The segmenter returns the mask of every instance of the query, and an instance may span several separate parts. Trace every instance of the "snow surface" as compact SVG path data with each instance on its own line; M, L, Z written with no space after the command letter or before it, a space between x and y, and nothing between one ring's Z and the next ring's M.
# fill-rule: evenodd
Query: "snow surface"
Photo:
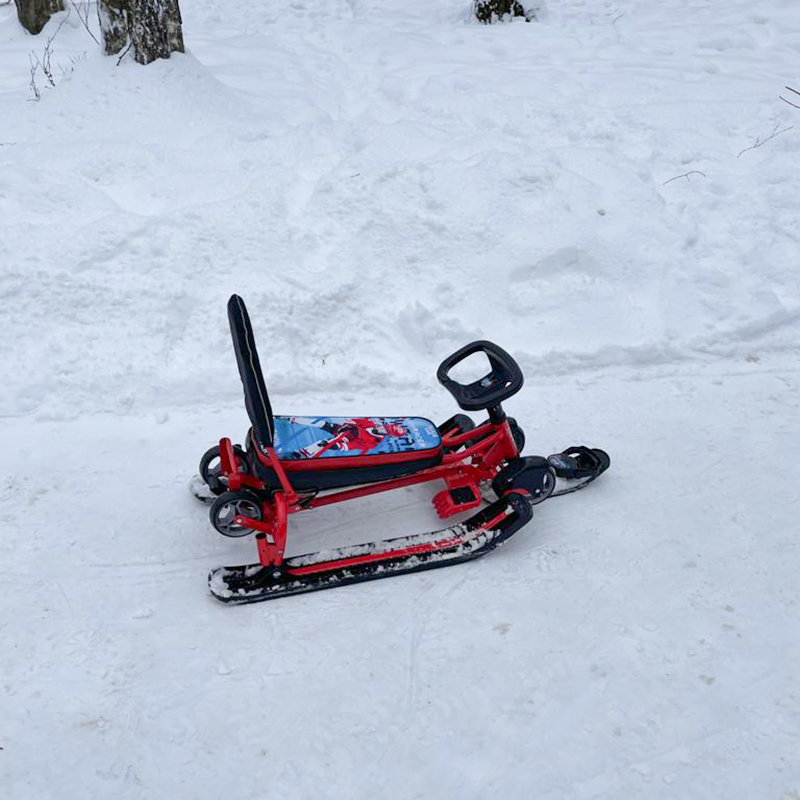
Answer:
M72 11L52 44L55 86L33 103L28 63L65 16L59 14L37 38L21 31L12 6L0 6L0 295L2 299L0 543L3 583L0 623L0 798L113 798L712 798L795 800L800 796L799 366L800 112L777 97L800 85L800 6L796 0L549 0L542 23L470 25L468 2L349 0L266 2L182 0L187 54L144 67L103 57ZM225 318L225 300L236 290L249 304L277 413L414 414L444 419L455 407L433 378L438 360L473 337L492 338L520 359L528 384L507 406L527 432L529 454L584 443L609 449L613 469L588 491L540 505L531 524L497 552L473 564L246 607L224 608L206 593L207 570L254 559L254 542L219 538L185 487L202 452L223 434L240 440L246 425ZM319 510L293 521L293 554L432 529L431 489L424 487Z

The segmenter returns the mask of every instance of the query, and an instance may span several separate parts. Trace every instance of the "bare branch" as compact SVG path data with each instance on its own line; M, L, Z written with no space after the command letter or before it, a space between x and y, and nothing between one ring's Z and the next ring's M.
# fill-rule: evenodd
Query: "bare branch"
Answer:
M698 174L705 178L707 176L701 171L697 170L693 170L688 172L674 177L662 183L663 186L677 179L685 177L688 183L690 181L689 175Z
M38 67L38 57L34 63L33 53L29 53L30 71L31 76L30 87L34 95L35 100L39 101L41 97L36 81L36 74Z
M128 45L121 53L117 61L117 65L118 67L125 56L131 48L133 44L133 41L129 41Z
M36 68L41 69L42 72L50 85L54 87L56 85L53 77L51 63L51 53L50 46L51 40L49 39L46 44L41 59L39 58L38 54L34 52L31 54Z
M87 1L84 7L84 14L81 13L81 9L77 4L75 0L70 0L70 4L75 10L78 15L81 22L86 30L95 42L95 43L99 45L99 41L90 28L88 22L90 3Z
M48 45L54 40L68 19L70 14L70 10L68 8L64 17L60 22L56 30L48 39Z
M789 126L779 130L777 126L770 135L763 140L757 139L753 145L744 149L738 153L737 158L738 158L744 153L750 150L758 148L762 146L775 137L794 128L796 126Z
M779 98L788 104L796 108L800 108L800 105L797 104L789 100L781 95L779 95ZM800 96L800 91L796 90L789 86L785 86L785 89L799 96Z
M41 59L35 51L29 52L29 59L31 70L31 76L30 87L34 95L35 100L41 100L41 95L36 80L36 73L40 69L51 87L55 87L56 83L53 74L51 62L53 52L52 47L53 42L70 15L72 9L67 9L64 17L53 34L49 36L43 49Z

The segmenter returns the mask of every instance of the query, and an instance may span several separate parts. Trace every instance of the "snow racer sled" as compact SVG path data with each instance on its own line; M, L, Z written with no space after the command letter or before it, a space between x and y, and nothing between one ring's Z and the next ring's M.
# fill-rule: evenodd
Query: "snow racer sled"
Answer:
M548 498L582 489L610 466L605 451L579 446L549 457L521 456L525 436L515 420L506 416L500 404L523 386L522 370L508 353L488 341L472 342L442 361L436 376L464 411L486 411L489 417L478 426L466 415L460 413L438 426L420 417L290 417L273 415L261 369L250 320L243 300L234 294L227 305L235 353L251 425L244 449L225 437L202 457L195 495L211 501L210 518L213 526L224 536L239 537L255 532L259 563L213 569L208 578L212 594L225 603L248 603L448 565L479 558L507 540L532 518L532 506ZM433 496L433 505L441 519L474 510L469 518L446 529L285 558L289 515L306 510L429 481L443 481L446 486ZM479 380L463 385L449 376L452 368L469 356L482 352L488 359L491 371Z

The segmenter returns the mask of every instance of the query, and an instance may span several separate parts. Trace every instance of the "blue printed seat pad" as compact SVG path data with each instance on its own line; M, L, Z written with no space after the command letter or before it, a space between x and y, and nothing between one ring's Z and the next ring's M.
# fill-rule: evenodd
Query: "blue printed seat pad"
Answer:
M429 450L440 447L441 439L437 426L427 419L412 417L374 417L364 418L275 416L274 421L274 444L277 456L282 460L313 459L335 457L375 455Z

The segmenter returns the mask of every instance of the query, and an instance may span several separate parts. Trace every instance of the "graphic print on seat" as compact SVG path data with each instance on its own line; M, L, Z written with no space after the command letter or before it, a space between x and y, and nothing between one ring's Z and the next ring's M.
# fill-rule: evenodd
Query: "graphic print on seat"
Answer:
M330 457L376 455L431 450L440 447L441 438L436 425L427 419L415 417L381 417L359 418L333 417L285 417L276 416L274 420L275 426L275 447L278 457L282 460L314 459Z

